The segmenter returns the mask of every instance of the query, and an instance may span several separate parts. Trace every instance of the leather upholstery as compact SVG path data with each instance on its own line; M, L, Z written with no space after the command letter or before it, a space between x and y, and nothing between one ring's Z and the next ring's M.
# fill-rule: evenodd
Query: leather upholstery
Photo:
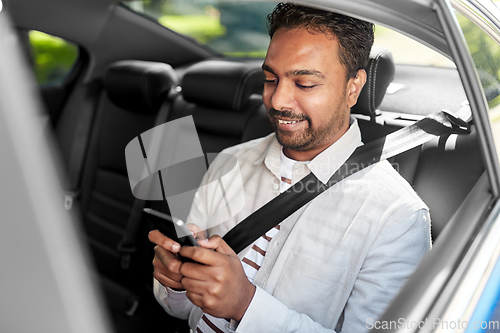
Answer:
M357 104L352 107L351 113L366 115L373 119L376 115L376 111L382 102L387 88L394 78L395 66L392 54L389 50L381 48L373 48L370 55L370 59L366 70L367 74L367 81L360 94Z
M114 63L110 66L104 76L104 86L110 100L116 105L128 111L147 114L154 114L159 110L159 106L164 100L171 88L178 85L178 80L176 72L170 65L163 63L134 60L125 60Z
M254 66L250 66L246 64L219 60L211 60L198 63L188 68L182 80L182 95L186 101L202 106L218 109L240 111L251 94L261 94L265 77L260 67Z
M131 277L120 268L120 256L117 247L122 237L134 205L134 198L130 190L125 159L125 148L129 142L142 133L154 127L157 119L159 109L166 108L172 103L167 93L178 83L176 74L169 65L162 63L128 60L111 64L104 77L104 91L97 104L97 109L82 178L80 207L83 213L82 221L95 261L96 266L100 274L128 288ZM142 252L150 249L142 246L137 255L142 256ZM142 277L143 273L136 271L137 275ZM137 238L147 240L144 235ZM143 232L144 225L138 233Z

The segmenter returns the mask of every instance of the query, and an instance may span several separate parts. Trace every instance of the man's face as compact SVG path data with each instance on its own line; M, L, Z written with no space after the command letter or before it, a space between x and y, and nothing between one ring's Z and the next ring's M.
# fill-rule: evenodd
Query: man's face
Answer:
M355 103L366 78L365 72L360 70L356 78L346 79L346 70L340 62L338 42L333 36L314 32L304 28L297 28L289 30L281 28L276 31L269 46L267 55L263 65L266 80L263 96L263 100L276 133L278 141L284 148L284 153L288 156L297 160L310 160L341 137L348 130L350 109Z

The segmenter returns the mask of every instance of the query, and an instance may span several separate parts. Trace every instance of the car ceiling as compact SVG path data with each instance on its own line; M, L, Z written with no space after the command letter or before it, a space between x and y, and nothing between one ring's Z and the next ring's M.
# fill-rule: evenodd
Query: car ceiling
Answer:
M408 0L353 0L349 1L339 0L310 0L306 1L295 1L305 5L315 6L319 8L334 10L338 12L362 19L368 20L381 25L388 27L413 38L434 49L444 55L450 57L450 53L436 10L436 3L441 0L420 0L416 1Z
M219 57L217 53L158 24L142 17L117 4L118 0L6 0L5 6L16 26L21 29L34 29L58 36L83 46L90 54L91 61L87 79L102 75L103 71L110 62L125 59L134 59L166 62L175 67L184 66L208 58ZM430 0L405 1L401 0L311 0L296 2L321 8L330 9L387 26L412 37L448 56L450 52L441 29L436 11L429 4Z

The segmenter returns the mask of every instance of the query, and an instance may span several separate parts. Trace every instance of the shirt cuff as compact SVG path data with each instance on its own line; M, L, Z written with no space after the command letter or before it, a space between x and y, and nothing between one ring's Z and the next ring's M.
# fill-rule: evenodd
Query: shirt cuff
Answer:
M154 278L153 288L155 297L159 304L163 307L166 312L175 317L183 319L187 319L189 315L190 311L193 307L193 305L187 297L185 291L176 291L170 288L164 286L155 279Z

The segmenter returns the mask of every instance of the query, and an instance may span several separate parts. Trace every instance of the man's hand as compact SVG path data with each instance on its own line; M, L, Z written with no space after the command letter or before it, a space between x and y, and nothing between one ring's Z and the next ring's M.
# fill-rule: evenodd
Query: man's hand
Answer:
M153 276L164 286L179 290L184 289L181 284L182 276L179 270L182 263L178 258L177 254L180 250L180 244L167 237L157 230L152 230L148 236L149 240L158 245L154 247L155 252L155 256L153 260L154 271Z
M199 241L201 247L181 247L180 254L184 257L190 258L198 263L187 262L182 264L179 271L183 277L181 283L182 287L187 290L186 294L193 304L200 307L204 312L220 318L229 318L240 321L249 305L255 292L255 286L248 280L238 257L230 247L218 236L214 236L207 240Z
M157 245L155 248L155 256L153 260L154 271L153 274L156 279L163 285L177 290L181 290L182 286L180 283L182 276L179 271L180 265L182 264L177 255L180 250L180 244L167 237L157 230L154 230L149 233L149 240ZM191 223L186 226L197 240L204 239L206 238L205 232L196 225Z

